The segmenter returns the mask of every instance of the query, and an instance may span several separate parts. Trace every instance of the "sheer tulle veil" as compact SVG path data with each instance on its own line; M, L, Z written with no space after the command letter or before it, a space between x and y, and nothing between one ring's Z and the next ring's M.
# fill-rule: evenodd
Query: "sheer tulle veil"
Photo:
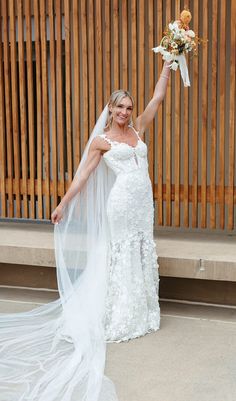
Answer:
M0 401L117 401L114 385L104 374L106 347L104 339L103 324L107 280L108 241L109 236L106 212L106 204L109 193L114 181L114 176L107 168L102 158L98 166L90 176L82 191L74 196L64 211L63 218L54 228L55 250L58 285L60 297L57 301L47 304L28 312L0 315ZM84 152L82 159L73 180L78 180L86 158L91 141L105 129L108 112L107 105L96 123Z

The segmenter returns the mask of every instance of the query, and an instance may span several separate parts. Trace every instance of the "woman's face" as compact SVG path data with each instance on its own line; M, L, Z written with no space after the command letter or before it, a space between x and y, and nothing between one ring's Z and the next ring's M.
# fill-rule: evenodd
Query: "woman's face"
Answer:
M113 122L115 122L120 125L124 125L130 122L133 109L133 107L131 99L128 97L124 97L119 101L117 105L113 106L112 105L110 111L111 109L113 120Z

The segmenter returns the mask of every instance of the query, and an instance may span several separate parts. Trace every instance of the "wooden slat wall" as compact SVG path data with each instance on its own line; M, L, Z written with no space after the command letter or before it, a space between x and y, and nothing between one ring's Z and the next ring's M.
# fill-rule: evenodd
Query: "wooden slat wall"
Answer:
M235 99L235 23L236 5L233 0L222 1L212 0L201 1L141 0L2 0L0 10L0 195L1 217L41 219L50 219L50 215L70 184L93 126L108 99L111 92L121 87L131 92L135 100L134 116L141 113L151 96L162 67L161 57L152 53L151 48L158 44L167 23L173 18L177 18L184 5L189 5L193 15L191 26L198 34L209 41L200 47L198 57L188 58L191 88L184 88L178 70L169 80L166 98L159 108L156 119L147 131L145 138L149 153L149 171L154 191L156 224L178 227L234 230L236 226Z
M163 124L163 103L160 104L157 114L157 146L155 149L155 153L157 156L157 189L156 194L154 191L154 196L157 200L156 205L157 203L157 222L160 226L164 225L163 198L163 185L164 181L163 174L163 133L164 129ZM156 39L158 44L159 37L161 39L163 32L162 15L163 13L162 2L157 2L156 16L157 32ZM159 75L162 65L162 61L160 56L157 60L158 65L157 72ZM150 81L150 86L153 85Z
M198 95L199 77L199 58L195 57L193 61L193 72L191 76L192 87L191 87L193 107L192 114L192 120L193 120L191 136L192 136L192 161L191 165L192 181L192 227L195 228L198 226L198 172L199 146L198 142L199 128L199 112ZM192 26L194 31L198 33L200 19L198 13L198 1L193 2L193 17Z
M3 217L7 217L6 202L6 175L7 177L6 170L6 135L5 131L6 131L5 125L6 125L4 109L4 80L3 61L3 57L2 34L2 18L0 21L0 164L1 186L0 190L1 196L1 212Z
M19 70L19 81L20 115L20 124L22 156L21 164L22 168L23 204L23 208L22 215L25 219L29 217L28 208L28 192L27 188L28 180L28 169L27 134L27 115L26 92L26 85L25 60L24 37L23 2L23 0L19 0L17 9L18 15L18 48Z
M211 81L211 123L210 142L211 140L210 149L210 191L211 195L210 206L210 228L216 228L216 142L216 137L217 111L216 107L217 89L217 51L212 52L212 49L215 49L217 46L217 0L213 0L212 5L212 20L211 33L212 37L211 46L209 50L211 51L211 73L210 77Z
M230 16L231 16L230 22L231 32L231 44L230 48L231 52L230 75L230 92L229 127L229 146L228 161L229 181L228 183L229 187L228 210L228 228L232 230L234 227L234 200L235 170L236 165L235 160L236 155L235 146L236 141L235 140L235 66L236 62L235 51L236 44L235 41L236 33L235 24L236 6L236 2L231 2Z
M51 132L52 150L53 148L52 157L52 181L53 185L52 196L52 203L54 209L57 203L58 183L58 150L57 145L58 141L57 136L57 111L56 104L57 106L56 85L56 43L55 36L54 13L54 4L53 0L49 0L48 4L49 8L48 8L50 37L49 38L50 67L50 82L51 104Z

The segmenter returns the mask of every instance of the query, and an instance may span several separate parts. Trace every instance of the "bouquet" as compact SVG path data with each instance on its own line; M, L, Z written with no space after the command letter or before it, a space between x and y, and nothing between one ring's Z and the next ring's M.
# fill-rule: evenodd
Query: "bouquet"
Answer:
M170 23L166 29L162 38L159 46L152 49L155 53L161 53L163 59L171 63L170 68L176 71L179 66L181 75L183 80L184 86L190 86L188 71L185 55L190 52L196 55L197 46L200 41L200 39L196 37L194 31L189 29L189 24L192 18L191 14L189 10L185 9L180 13L180 19Z

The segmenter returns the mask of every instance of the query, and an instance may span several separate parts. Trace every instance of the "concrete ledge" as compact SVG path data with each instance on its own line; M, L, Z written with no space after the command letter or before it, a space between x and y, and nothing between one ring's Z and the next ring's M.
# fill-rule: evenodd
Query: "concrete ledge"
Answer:
M0 262L2 263L15 264L37 266L51 267L55 267L55 263L54 250L52 249L41 248L37 246L33 247L10 245L0 245Z
M25 265L51 267L55 267L55 265L53 231L53 226L48 224L40 224L28 223L0 222L0 263L4 263Z
M217 234L187 233L164 231L162 230L155 232L155 239L157 246L157 252L159 256L160 276L210 280L236 281L236 235ZM47 267L55 267L54 247L53 238L53 226L49 224L45 224L5 222L0 222L0 263L14 266L17 265Z
M166 231L161 230L155 233L155 238L157 245L157 252L159 256L160 276L211 280L236 281L236 235L216 234L214 232L210 234L200 233L186 233Z
M196 259L172 258L165 256L163 257L159 257L160 271L160 276L173 277L191 278L198 279L215 280L230 281L236 281L236 262L220 261L216 261L208 259Z

